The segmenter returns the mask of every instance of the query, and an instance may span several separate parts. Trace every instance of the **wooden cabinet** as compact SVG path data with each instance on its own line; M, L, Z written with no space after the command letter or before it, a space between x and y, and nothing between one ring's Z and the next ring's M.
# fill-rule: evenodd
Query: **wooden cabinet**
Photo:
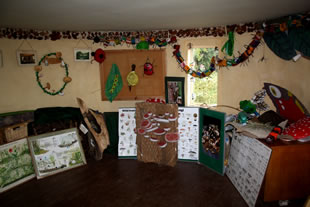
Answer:
M263 201L287 200L301 198L306 198L310 193L310 142L306 143L301 143L296 141L292 142L284 142L279 140L272 144L267 144L267 146L271 148L272 152L268 166L266 172L264 182L262 187L263 197Z

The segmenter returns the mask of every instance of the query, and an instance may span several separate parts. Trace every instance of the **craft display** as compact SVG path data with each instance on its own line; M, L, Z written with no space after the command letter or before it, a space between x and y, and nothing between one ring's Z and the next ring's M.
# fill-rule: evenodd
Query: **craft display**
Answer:
M178 124L178 116L177 105L173 104L147 103L136 103L136 115L137 137L136 141L137 145L137 160L145 162L151 162L171 166L175 166L177 159L177 151L179 136L177 128Z
M302 141L300 142L309 141L310 139L310 117L304 117L296 122L291 124L286 128L284 130L281 136L283 137L287 137L287 136L295 140Z
M134 64L132 64L132 71L128 73L130 74L127 75L127 79L129 90L130 91L131 91L131 87L137 85L139 81L138 75L137 75L135 71L136 65Z
M178 129L180 137L178 144L178 159L180 160L191 161L198 161L199 159L199 108L179 107L178 110L179 115L178 120Z
M168 44L173 44L177 41L176 37L183 38L189 37L218 36L223 36L225 33L225 27L208 27L204 28L189 29L171 30L151 31L129 32L84 32L66 31L62 32L54 31L47 31L33 30L6 28L0 28L0 38L17 39L26 39L47 40L51 40L53 41L63 39L83 39L92 40L96 43L103 44L105 47L126 44L130 46L131 45L135 45L142 41L147 41L150 46L156 46L160 47L164 46ZM252 32L258 29L260 25L256 23L246 23L248 24L232 25L227 26L227 32L235 30L238 34L242 34L246 32Z
M194 77L202 78L210 76L212 72L216 71L216 66L221 67L235 66L247 60L253 53L255 49L260 43L263 33L262 31L258 31L253 38L250 44L247 46L246 51L243 52L239 57L230 59L225 58L221 59L217 57L212 57L209 68L207 66L205 71L197 71L189 67L183 57L181 56L180 51L180 45L175 45L174 48L173 54L179 64L180 67L188 74L189 74Z
M286 89L271 83L264 83L264 85L263 89L265 89L268 95L272 101L276 109L277 113L281 115L283 118L287 119L289 123L293 123L305 117L310 115L308 111L298 98L296 96Z
M29 138L29 144L37 178L39 179L51 175L86 164L86 160L84 154L82 146L81 146L79 134L76 128L71 128L73 129L68 129L39 135L35 136Z
M221 50L221 51L226 53L227 55L231 56L233 55L234 43L234 31L230 31L229 33L228 31L228 38L229 38L223 46Z
M288 18L288 20L277 25L269 24L264 27L265 32L263 36L264 40L269 48L279 57L285 60L292 60L296 61L302 56L309 58L310 56L310 44L309 40L310 36L309 29L309 13L303 15L298 15Z
M102 63L105 59L106 58L105 53L100 47L99 49L98 49L94 52L91 53L94 58L94 60L98 62L98 63Z
M88 108L83 100L79 98L77 98L77 100L81 113L88 128L94 138L96 143L92 145L95 145L96 154L96 159L98 160L102 158L103 151L105 150L110 143L109 135L106 124L104 119L103 114L98 113Z
M121 75L118 67L116 64L112 64L112 67L107 80L105 88L105 94L109 101L112 102L114 98L118 95L121 90L123 86L123 83Z
M35 66L34 71L35 69L36 80L39 86L44 92L45 93L53 96L56 95L63 95L63 90L65 89L66 85L72 81L72 78L70 77L69 76L68 66L64 61L62 58L62 54L59 52L55 52L57 53L50 53L42 57L37 66ZM65 76L63 79L64 84L63 85L58 91L52 90L49 82L47 82L45 88L42 84L40 78L40 73L42 70L42 63L44 63L46 67L47 66L50 64L60 64L62 68L63 66L65 69ZM55 56L55 58L51 58L51 56Z
M250 207L254 207L264 178L272 150L258 140L241 135L237 135L232 141L230 149L230 154L226 171L226 174L246 202Z
M199 129L200 134L199 141L199 162L205 165L216 172L222 175L224 174L224 166L225 144L224 136L225 132L225 118L226 114L221 112L216 111L203 108L199 108Z
M154 72L153 68L153 64L150 62L149 58L147 58L146 63L144 65L144 74L147 75L152 75Z
M0 146L0 193L10 189L31 179L35 177L35 172L33 166L31 157L28 145L27 138L20 140L3 145Z
M189 161L198 161L199 147L199 108L178 107L178 130L179 134L178 147L178 160ZM119 108L119 145L118 154L119 158L134 158L137 156L136 137L136 125L135 116L136 108ZM174 137L169 137L169 134L167 139L174 139Z
M119 111L119 134L118 153L118 157L121 158L135 158L137 155L136 134L135 127L136 129L136 119L135 115L136 109L134 108L120 108Z

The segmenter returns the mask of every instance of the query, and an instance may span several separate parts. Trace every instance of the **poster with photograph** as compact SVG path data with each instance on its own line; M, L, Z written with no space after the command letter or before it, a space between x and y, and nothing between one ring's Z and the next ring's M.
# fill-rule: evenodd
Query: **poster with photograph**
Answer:
M185 106L185 102L184 85L184 77L165 77L165 89L166 103L173 104L175 103L179 105L177 106Z
M246 202L250 207L254 207L263 181L271 154L271 149L256 139L251 138L241 135L237 135L235 139L233 137L230 149L230 154L226 171L228 177L239 192Z
M37 58L36 51L32 50L18 50L17 53L17 60L19 65L22 66L33 66L37 64Z
M30 153L28 146L28 143L26 138L17 141L6 144L0 146L0 193L10 189L31 179L35 177L35 172L34 170Z
M136 137L135 129L136 127L136 120L135 115L136 109L134 108L120 108L119 111L119 134L118 153L118 157L121 158L136 158L137 154Z
M77 61L91 61L91 49L83 49L75 48L74 51L74 60Z
M178 127L180 138L178 142L178 158L179 160L188 161L198 161L199 155L199 108L181 107L179 107L178 110L179 115L178 120Z
M59 131L43 134L29 138L29 143L30 149L34 163L37 178L41 178L64 171L73 168L86 164L86 161L78 132L79 131L75 128L68 129Z

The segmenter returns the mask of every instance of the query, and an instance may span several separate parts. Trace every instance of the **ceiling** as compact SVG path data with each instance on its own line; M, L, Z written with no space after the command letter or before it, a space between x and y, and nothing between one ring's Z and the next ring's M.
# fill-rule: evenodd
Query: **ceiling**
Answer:
M293 14L306 12L310 11L310 0L205 0L104 0L22 0L0 0L0 28L14 28L44 30L69 31L136 31L198 28L255 22L259 22Z

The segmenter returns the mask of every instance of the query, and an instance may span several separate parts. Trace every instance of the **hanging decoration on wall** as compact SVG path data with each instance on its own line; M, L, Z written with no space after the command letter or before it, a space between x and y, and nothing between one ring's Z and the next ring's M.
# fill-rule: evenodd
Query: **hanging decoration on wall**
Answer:
M134 64L132 64L132 70L127 76L127 80L129 88L129 91L131 91L131 87L137 85L139 81L138 76L135 71L136 67L136 65Z
M94 58L94 60L98 62L98 63L102 63L105 59L106 58L105 53L100 47L99 49L98 49L94 52L91 53Z
M233 54L234 44L234 33L235 32L231 31L229 32L228 33L228 38L229 38L223 46L221 50L223 52L225 51L226 54L230 56L234 55Z
M147 75L152 75L154 72L153 65L150 61L148 57L144 65L144 74Z
M123 83L121 75L118 67L116 64L112 64L112 67L107 80L105 88L105 94L109 101L112 102L117 95L118 95L121 90L123 86Z
M177 38L199 37L212 36L223 36L225 33L225 27L220 26L218 27L195 28L193 29L167 30L153 30L149 31L129 32L97 32L85 31L81 32L65 31L61 32L57 31L52 31L44 30L46 31L34 30L28 30L9 28L0 28L0 38L17 39L27 39L46 40L50 40L54 41L62 39L84 39L91 40L95 43L101 44L105 47L127 44L129 46L135 46L141 42L149 43L149 46L162 48L166 46L175 44L177 42ZM256 23L246 23L248 24L233 25L227 26L234 29L238 34L242 34L246 32L252 32L258 29L260 25Z
M258 31L254 36L250 44L246 47L246 51L243 52L239 57L230 59L225 58L221 59L217 57L212 57L209 68L207 66L205 71L197 71L189 67L183 57L181 56L180 51L180 45L175 45L173 54L175 57L181 68L188 74L189 74L194 77L202 78L210 76L216 69L216 66L223 67L231 66L235 66L247 60L253 53L255 49L260 43L263 33L262 31Z
M64 61L62 58L62 56L61 52L57 52L55 53L50 53L42 57L37 66L35 66L34 71L35 69L36 80L39 86L44 92L45 93L53 96L56 95L63 95L63 91L68 83L72 81L72 79L73 78L69 77L68 66ZM51 89L51 84L48 82L47 82L45 87L43 86L41 82L39 73L43 70L42 69L41 63L45 64L45 66L48 66L50 64L59 64L60 62L61 67L64 67L65 69L65 76L63 79L64 84L63 85L58 91L52 90ZM50 57L52 56L56 56L54 58Z

